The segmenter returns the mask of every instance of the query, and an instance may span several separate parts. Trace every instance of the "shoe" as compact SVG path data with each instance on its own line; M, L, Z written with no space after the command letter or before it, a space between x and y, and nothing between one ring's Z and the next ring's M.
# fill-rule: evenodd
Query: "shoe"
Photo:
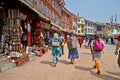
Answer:
M56 64L54 63L51 64L52 67L56 67Z
M96 66L94 64L93 68L96 69Z
M70 62L70 64L75 64L72 62Z
M100 74L101 73L99 69L97 73L98 74Z
M61 54L58 56L61 57Z

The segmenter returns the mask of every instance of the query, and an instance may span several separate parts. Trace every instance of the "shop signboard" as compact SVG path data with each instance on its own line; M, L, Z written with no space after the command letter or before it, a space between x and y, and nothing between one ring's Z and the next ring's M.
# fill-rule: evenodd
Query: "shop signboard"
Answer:
M44 27L44 28L49 29L50 29L51 25L47 23L46 24Z
M51 25L42 21L40 22L41 24L42 29L43 28L50 29Z
M60 29L54 26L52 26L51 29L58 31Z

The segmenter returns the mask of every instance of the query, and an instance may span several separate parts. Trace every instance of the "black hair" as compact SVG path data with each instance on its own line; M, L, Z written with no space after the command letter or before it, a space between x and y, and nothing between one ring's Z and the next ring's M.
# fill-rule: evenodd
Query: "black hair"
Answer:
M74 34L71 32L70 35L70 37Z
M99 34L95 34L94 37L95 39L99 39L100 38Z

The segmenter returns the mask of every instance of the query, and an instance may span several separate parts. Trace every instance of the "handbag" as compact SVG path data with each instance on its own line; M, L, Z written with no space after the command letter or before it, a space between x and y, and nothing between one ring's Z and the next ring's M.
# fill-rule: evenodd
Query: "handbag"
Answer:
M64 42L63 43L62 41L61 46L64 46Z

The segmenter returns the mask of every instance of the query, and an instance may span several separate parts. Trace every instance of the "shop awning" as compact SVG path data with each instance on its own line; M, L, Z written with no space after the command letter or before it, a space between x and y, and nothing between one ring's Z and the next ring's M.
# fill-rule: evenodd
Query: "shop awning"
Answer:
M62 30L61 27L52 22L51 21L52 26L56 27L58 29Z

